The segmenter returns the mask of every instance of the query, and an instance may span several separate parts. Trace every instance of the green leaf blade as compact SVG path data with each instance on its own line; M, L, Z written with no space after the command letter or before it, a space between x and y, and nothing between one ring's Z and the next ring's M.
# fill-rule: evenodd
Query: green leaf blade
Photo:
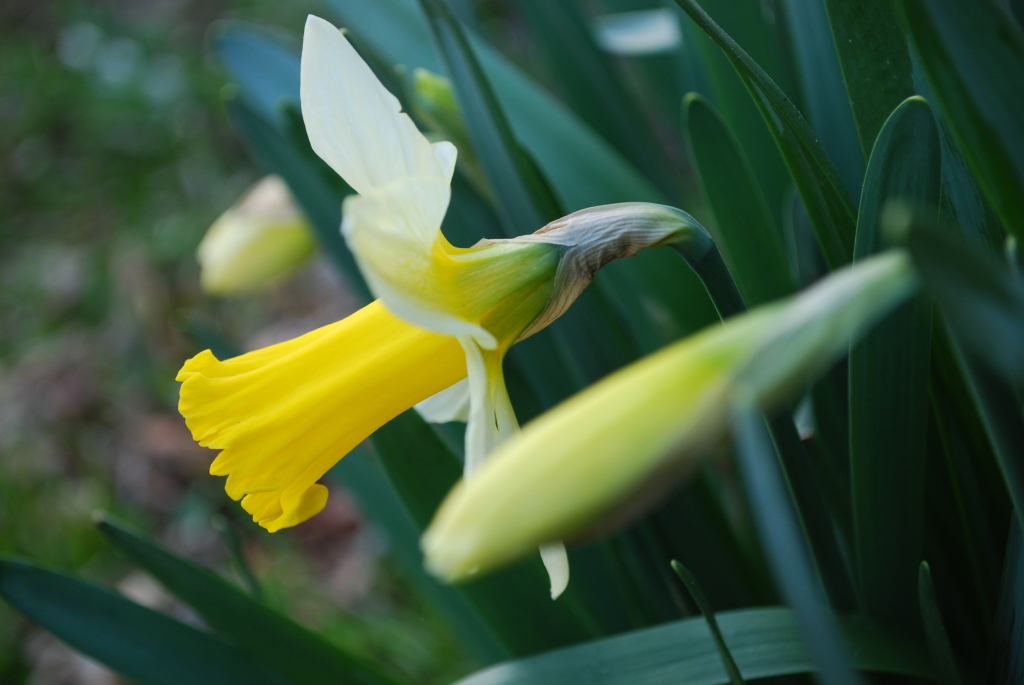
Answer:
M936 98L987 198L1009 232L1024 240L1024 33L1004 9L989 0L965 3L954 0L896 0L904 30L911 39Z
M122 552L151 574L169 591L194 609L212 628L232 642L252 659L264 663L296 684L314 685L326 677L337 683L360 683L368 685L384 685L393 681L308 630L270 609L248 594L205 569L175 555L133 532L109 517L103 517L97 524L103 534Z
M850 262L855 230L855 212L852 201L834 166L809 125L790 100L761 67L693 0L675 0L687 13L725 52L753 98L773 136L807 209L826 260L830 267L836 268Z
M180 685L184 683L199 685L222 685L241 681L255 685L283 685L284 681L256 665L232 647L211 636L159 613L134 603L114 592L70 576L12 559L0 559L0 594L30 620L49 631L79 651L108 666L140 685Z
M716 219L725 254L739 283L745 301L752 307L780 298L793 292L795 284L780 233L754 176L749 162L733 133L712 105L698 95L690 93L684 101L688 137L705 191Z
M925 457L928 431L931 330L931 306L921 295L892 312L852 348L849 363L849 391L851 482L858 583L865 612L881 624L912 632L919 629L919 612L913 599L923 542ZM858 221L854 261L871 256L885 248L880 224L883 212L897 202L936 215L941 191L941 150L937 126L928 104L918 97L904 101L887 120L876 139L866 175Z

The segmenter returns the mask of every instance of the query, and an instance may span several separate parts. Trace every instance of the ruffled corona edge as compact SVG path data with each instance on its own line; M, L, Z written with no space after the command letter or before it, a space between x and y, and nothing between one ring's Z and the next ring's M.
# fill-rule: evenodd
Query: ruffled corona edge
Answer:
M262 526L272 532L302 522L319 512L326 504L327 488L316 482L348 452L371 433L404 410L461 380L466 374L465 355L456 339L413 327L394 316L378 301L340 321L291 340L220 362L208 349L187 361L176 378L181 382L179 409L198 444L222 451L209 467L212 475L228 476L224 489Z

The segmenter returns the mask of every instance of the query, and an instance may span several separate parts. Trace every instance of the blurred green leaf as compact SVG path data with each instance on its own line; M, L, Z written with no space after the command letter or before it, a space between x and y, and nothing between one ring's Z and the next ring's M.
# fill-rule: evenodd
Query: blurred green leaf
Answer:
M596 44L585 16L576 1L551 2L547 0L521 0L519 6L533 34L543 50L553 75L576 113L617 149L670 197L678 195L678 179L671 174L660 146L653 136L651 127L620 78L612 61Z
M281 100L299 103L299 61L294 51L281 43L282 37L271 33L257 26L233 22L224 22L217 25L211 33L213 49L221 63L228 71L231 78L245 93L248 100L263 119L276 125L282 124Z
M820 0L782 0L777 3L776 20L782 27L795 75L798 96L794 97L798 107L805 115L835 165L847 189L856 201L859 197L869 147L863 151L859 143L856 123L847 92L839 59L824 2ZM885 115L898 103L894 102Z
M573 682L599 682L603 685L728 685L730 681L705 619L694 617L656 627L603 639L529 658L497 665L464 678L454 685L562 685ZM796 616L788 608L768 607L716 613L716 618L744 678L748 680L779 675L814 672L815 667L798 629ZM930 674L927 656L897 639L889 639L859 622L848 620L842 622L843 632L856 666L866 670L924 677Z
M1015 517L1011 523L997 613L994 641L989 670L991 681L997 685L1010 685L1024 681L1024 537L1019 519Z
M395 681L282 615L270 609L253 597L209 571L175 555L130 530L114 519L105 516L96 523L100 530L118 549L158 580L166 589L195 610L212 629L235 645L252 660L261 662L294 683L314 685L327 679L336 683L360 683L366 685L381 685Z
M1024 280L1013 273L1003 259L967 243L961 238L944 231L924 226L914 226L909 235L907 242L926 287L937 303L960 342L995 373L1004 374L1019 385L1024 385Z
M913 600L923 543L925 449L927 441L931 332L931 305L922 295L892 312L850 350L849 371L850 442L852 498L858 583L864 612L881 624L911 632L920 627L918 608ZM905 100L887 119L872 149L859 211L854 261L882 252L886 242L881 230L882 214L897 203L937 214L941 188L941 150L937 126L928 103L916 97Z
M0 592L8 602L34 623L52 633L82 653L106 665L140 685L223 685L240 682L256 685L283 685L284 681L260 667L234 648L212 636L131 601L112 591L61 573L41 568L25 562L11 559L0 559Z
M706 33L691 20L681 8L676 6L682 26L699 58L697 62L707 77L709 88L708 97L734 132L750 162L759 185L774 217L780 218L791 182L782 156L756 104L751 98L743 79L723 52ZM775 65L775 73L780 71L773 45L764 35L770 31L763 19L761 3L750 0L735 2L721 0L705 4L710 14L725 24L729 32L736 32L753 44L754 58Z
M563 214L547 183L514 136L508 121L470 46L463 27L443 2L436 0L420 0L420 5L426 17L439 52L453 85L461 113L476 155L494 192L498 212L506 237L529 234Z
M822 671L821 680L828 685L856 684L861 681L850 668L849 652L841 637L834 616L826 610L822 590L815 573L812 560L802 534L798 513L791 504L784 476L780 469L763 417L752 411L740 408L734 416L733 433L736 456L756 527L778 587L782 595L793 608L799 632L806 642L814 664ZM742 661L735 644L732 652L739 662Z
M693 0L675 0L687 13L722 49L733 64L758 107L782 154L805 205L826 260L833 269L847 263L851 259L855 229L855 212L852 201L833 164L811 128L790 100L763 69Z
M731 685L741 685L745 682L722 634L715 615L702 588L693 575L688 569L676 560L672 560L671 564L673 569L682 581L705 619L721 657L725 669L728 674Z
M841 67L864 155L869 156L878 135L890 114L902 101L914 94L911 59L906 41L899 30L892 0L824 0Z
M961 685L962 682L951 646L936 599L936 593L928 562L921 561L919 569L918 593L920 613L933 663L936 667L937 680L942 685Z
M715 216L723 251L747 303L752 307L792 293L796 287L781 237L755 178L750 163L729 127L710 103L697 94L690 93L684 101L685 119L689 141L704 188Z
M959 142L967 161L991 204L1009 232L1024 240L1024 34L1007 12L991 0L964 3L957 0L895 0L904 30L910 37L938 104Z
M463 595L513 654L522 655L534 653L548 648L582 641L595 636L597 627L588 612L574 582L557 602L551 601L546 591L547 575L539 559L533 559L479 580L457 586L456 591ZM462 475L462 464L434 431L413 409L398 416L376 432L371 439L383 469L418 530L425 530L441 502ZM583 566L578 569L585 575L587 568Z

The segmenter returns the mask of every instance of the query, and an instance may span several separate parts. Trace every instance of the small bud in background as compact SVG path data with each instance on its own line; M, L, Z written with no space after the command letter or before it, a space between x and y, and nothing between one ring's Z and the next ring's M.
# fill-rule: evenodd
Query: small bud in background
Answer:
M316 246L315 237L283 180L277 176L267 176L250 188L235 205L222 214L209 228L197 250L197 258L201 267L201 286L207 293L218 295L238 294L254 291L294 271L308 260Z

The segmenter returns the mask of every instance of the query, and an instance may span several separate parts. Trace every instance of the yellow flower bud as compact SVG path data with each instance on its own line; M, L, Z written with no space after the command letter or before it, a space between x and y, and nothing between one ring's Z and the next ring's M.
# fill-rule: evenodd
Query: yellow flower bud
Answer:
M267 176L250 188L237 203L218 218L208 230L197 250L197 257L201 267L201 286L207 293L218 295L238 294L256 290L292 272L305 263L316 247L315 239L284 181L276 176Z
M443 579L454 581L503 565L549 542L574 537L604 519L635 512L638 493L665 492L696 465L708 447L726 433L731 410L738 402L768 409L793 396L848 348L849 342L915 290L916 279L906 254L892 251L837 272L801 294L734 317L633 364L581 392L526 426L522 433L501 444L471 479L460 482L449 494L422 540L428 568Z

